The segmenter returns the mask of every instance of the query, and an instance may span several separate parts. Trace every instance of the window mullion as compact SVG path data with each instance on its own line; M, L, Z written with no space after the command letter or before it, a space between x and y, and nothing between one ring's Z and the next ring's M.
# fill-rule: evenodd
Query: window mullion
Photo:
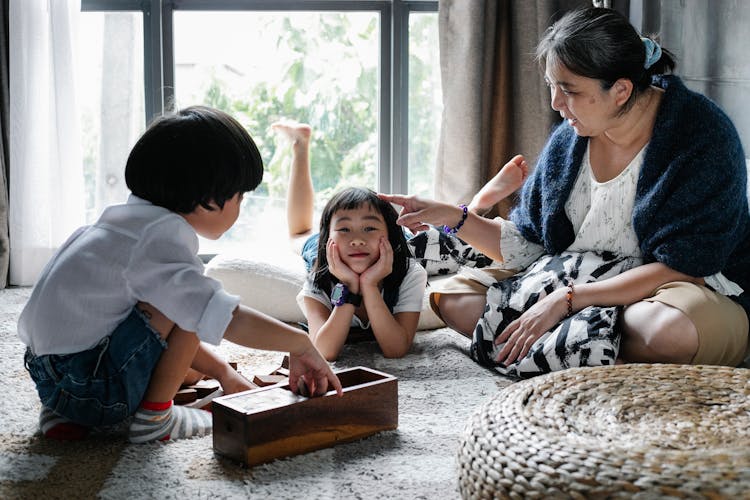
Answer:
M393 66L392 46L393 38L392 6L388 5L381 12L381 35L379 102L380 109L379 130L379 138L380 146L379 150L378 177L377 183L379 192L392 192L393 177L392 162L393 158L391 146L392 132L392 88Z
M173 107L175 100L175 77L174 38L173 33L174 11L175 10L174 1L165 0L163 3L161 24L162 32L162 71L163 79L160 91L163 101L163 105L167 110Z
M390 188L390 192L401 193L408 193L408 74L409 54L408 45L409 11L407 6L399 0L394 0L392 22L393 27L392 68L392 77L391 81L392 89L392 164L391 168L392 176Z
M147 0L143 1L144 61L145 89L145 111L147 123L164 111L164 100L162 91L164 87L163 74L163 62L162 58L163 50L162 15L161 0Z

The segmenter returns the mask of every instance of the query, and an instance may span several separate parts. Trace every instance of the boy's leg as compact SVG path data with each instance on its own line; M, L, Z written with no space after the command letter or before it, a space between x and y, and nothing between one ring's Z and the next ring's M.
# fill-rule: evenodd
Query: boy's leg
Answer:
M145 321L144 316L133 310L111 333L90 349L65 355L49 355L35 356L28 348L24 357L25 366L35 383L42 405L39 420L40 431L47 437L66 440L82 439L92 427L118 424L133 414L147 386L150 375L166 346Z
M273 124L272 128L286 138L292 145L292 158L287 196L287 219L289 234L293 238L300 235L309 234L313 228L314 200L314 191L310 168L310 148L311 126L290 121L281 121Z
M184 378L183 383L185 385L192 385L196 384L204 378L205 374L197 370L190 368Z
M162 354L151 376L147 389L140 407L136 412L130 428L130 442L139 443L160 440L174 439L205 435L211 430L211 415L203 410L181 407L173 407L172 400L187 375L200 343L197 336L180 328L151 305L142 303L137 306L149 319L151 326L166 340L168 347Z
M163 353L152 374L148 387L143 400L160 402L172 400L184 381L199 345L199 340L194 333L184 331L175 325L166 339L168 347Z

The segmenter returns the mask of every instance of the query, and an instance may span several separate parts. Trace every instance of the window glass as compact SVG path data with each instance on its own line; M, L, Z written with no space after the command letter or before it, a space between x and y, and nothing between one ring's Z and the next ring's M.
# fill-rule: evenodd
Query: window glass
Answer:
M78 89L78 103L83 145L83 164L86 198L86 223L93 223L106 205L125 201L128 193L124 180L124 169L130 149L145 128L142 13L138 12L83 12L80 17L77 85Z
M284 210L291 150L271 129L270 125L279 119L290 119L311 124L313 131L311 166L317 202L321 204L342 187L353 185L376 187L378 158L379 15L375 12L202 12L174 11L175 98L178 108L201 103L224 110L237 118L250 132L260 149L265 165L264 183L251 195L246 196L238 223L216 242L201 240L201 253L215 253L248 245L254 235L264 234L287 237Z
M442 110L442 93L440 77L440 66L438 46L438 15L434 12L411 12L409 19L409 85L408 100L409 104L408 143L408 185L409 193L430 197L434 196L434 176Z

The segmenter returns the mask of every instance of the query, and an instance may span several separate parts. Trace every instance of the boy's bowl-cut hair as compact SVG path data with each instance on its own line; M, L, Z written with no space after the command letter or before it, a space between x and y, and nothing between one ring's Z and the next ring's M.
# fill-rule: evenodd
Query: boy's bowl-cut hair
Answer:
M238 194L254 190L262 181L263 165L259 150L246 130L233 118L223 111L203 106L192 106L158 118L151 124L132 149L126 165L125 176L127 186L135 196L178 213L190 213L199 205L211 210L211 201L222 208L225 202Z

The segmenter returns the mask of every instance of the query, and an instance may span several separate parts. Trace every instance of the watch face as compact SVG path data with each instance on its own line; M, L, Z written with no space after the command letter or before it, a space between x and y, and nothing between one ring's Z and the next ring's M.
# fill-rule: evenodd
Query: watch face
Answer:
M333 305L340 306L344 304L345 302L348 290L347 290L346 286L339 282L334 288L331 295L331 302Z

